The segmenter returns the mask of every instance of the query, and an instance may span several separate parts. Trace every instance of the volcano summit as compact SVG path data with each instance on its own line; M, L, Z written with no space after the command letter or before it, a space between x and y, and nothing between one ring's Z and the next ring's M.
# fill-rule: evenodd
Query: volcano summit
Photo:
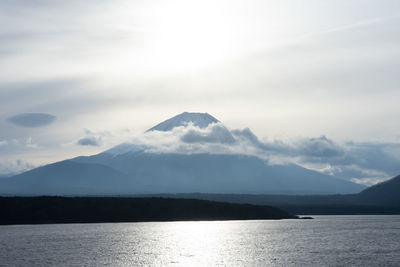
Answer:
M173 128L181 126L185 126L191 123L195 126L199 127L200 128L205 128L211 124L214 123L218 123L219 121L212 116L207 113L194 113L184 112L156 125L148 130L147 131L147 132L152 131L171 131Z

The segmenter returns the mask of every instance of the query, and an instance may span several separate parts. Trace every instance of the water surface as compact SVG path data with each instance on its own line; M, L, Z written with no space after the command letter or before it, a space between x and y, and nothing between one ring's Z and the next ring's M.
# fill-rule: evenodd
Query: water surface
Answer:
M182 266L263 266L267 265L278 266L398 266L400 262L400 214L391 216L315 216L315 220L241 221L185 222L112 223L94 224L23 225L0 226L0 266Z

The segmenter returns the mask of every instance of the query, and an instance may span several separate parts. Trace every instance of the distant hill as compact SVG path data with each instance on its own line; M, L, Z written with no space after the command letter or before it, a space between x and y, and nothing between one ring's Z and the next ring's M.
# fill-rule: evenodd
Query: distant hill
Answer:
M208 194L208 199L219 201L235 200L233 202L258 204L263 205L275 205L279 206L284 205L296 205L300 206L311 205L328 205L333 206L354 205L361 206L400 207L400 175L389 180L372 186L357 194L345 194L323 195L266 195L224 194ZM187 197L195 198L196 194L186 194ZM180 195L185 197L185 194Z
M376 185L372 186L357 194L314 195L277 195L255 194L160 194L156 196L182 198L189 198L236 203L248 203L258 205L270 205L275 206L294 214L386 214L400 214L400 175L389 180Z
M366 189L361 192L358 196L358 200L360 203L372 205L400 206L400 175L387 181L377 184Z
M0 197L0 224L29 224L52 223L83 223L116 222L161 221L213 220L231 220L276 219L289 219L298 217L289 214L277 208L266 206L260 206L245 204L235 204L189 199L144 198L115 198L109 197L105 198L91 197Z

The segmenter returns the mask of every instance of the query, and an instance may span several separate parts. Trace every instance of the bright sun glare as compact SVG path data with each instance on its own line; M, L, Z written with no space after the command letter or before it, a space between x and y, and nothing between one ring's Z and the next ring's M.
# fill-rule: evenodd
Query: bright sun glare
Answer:
M128 1L125 6L112 7L114 11L118 26L122 32L127 33L123 40L118 40L114 43L113 52L109 59L108 67L112 66L112 70L118 70L117 75L127 70L128 74L135 73L154 75L176 73L197 73L203 70L211 70L215 67L228 64L233 60L267 47L272 46L281 39L281 28L285 26L285 15L276 8L273 3L268 3L268 9L254 15L248 10L249 6L222 0L217 2L206 0L197 2L177 0L178 1L160 1L155 5L150 3L139 8Z
M208 5L197 4L192 2L188 3L179 1L159 6L152 15L153 27L150 35L147 53L152 54L148 59L154 68L168 69L172 71L194 71L199 69L217 64L227 57L235 45L232 26L220 12L221 8L215 5L215 9L210 9Z

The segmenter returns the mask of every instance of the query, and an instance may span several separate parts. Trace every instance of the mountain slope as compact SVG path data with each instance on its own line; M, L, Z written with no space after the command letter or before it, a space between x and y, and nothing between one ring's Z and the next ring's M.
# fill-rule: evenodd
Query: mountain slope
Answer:
M73 161L85 163L96 163L105 165L141 180L146 187L139 191L146 193L186 193L191 192L214 193L287 194L322 194L345 193L357 193L362 190L363 186L318 173L293 164L285 165L269 165L257 157L241 155L195 154L190 155L165 153L160 154L138 151L118 155L103 153L89 157L77 157Z
M400 206L400 175L389 180L375 185L368 188L364 190L358 195L358 199L361 203L366 204L377 205L381 205Z
M66 160L34 169L18 175L0 180L0 194L9 195L60 195L103 194L129 193L134 192L135 185L132 179L130 179L124 174L107 166L99 164L85 164Z

